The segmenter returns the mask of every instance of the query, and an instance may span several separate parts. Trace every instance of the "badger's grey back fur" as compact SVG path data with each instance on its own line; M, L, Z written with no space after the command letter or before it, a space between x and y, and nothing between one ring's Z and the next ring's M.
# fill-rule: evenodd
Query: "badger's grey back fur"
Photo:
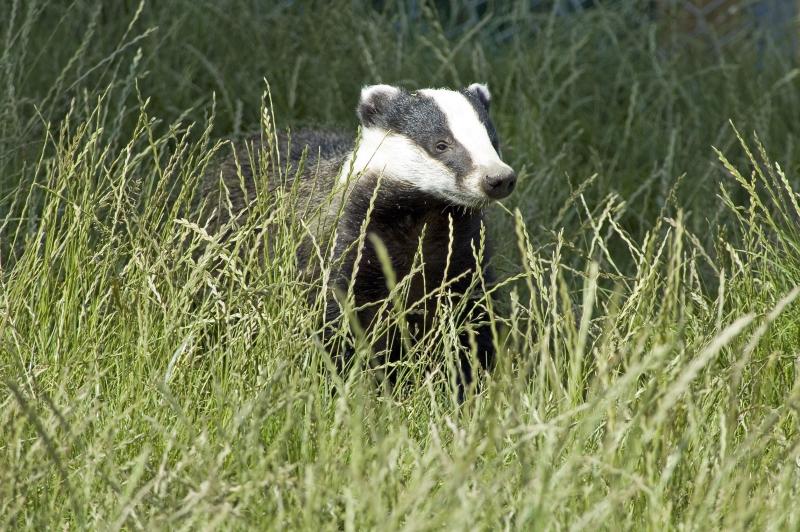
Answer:
M291 188L300 207L294 211L323 250L331 244L334 268L331 283L336 293L353 293L359 321L368 330L383 319L376 303L388 297L388 289L374 236L383 243L397 279L407 279L410 288L406 305L417 305L417 312L409 315L409 328L423 332L429 329L438 298L425 296L446 283L451 297L475 299L472 274L487 265L476 263L475 252L482 245L483 208L490 200L506 196L514 186L515 174L498 156L496 132L488 116L489 94L484 85L473 85L460 92L438 89L410 93L395 87L380 85L363 89L357 113L363 127L359 144L346 132L305 129L277 136L277 144L264 142L260 136L250 139L208 176L205 191L207 213L213 212L209 226L215 230L232 220L247 221L248 208L259 194L273 194L281 187ZM471 345L477 345L477 358L485 369L490 367L495 356L489 326L481 322L481 307L470 302L463 318L474 326L462 339L461 384L471 381L473 368L466 353ZM390 330L375 341L374 351L387 352L389 361L398 360L403 352L397 331ZM297 259L303 271L316 271L310 245L300 245ZM334 323L341 314L338 300L330 297L325 320ZM264 177L253 171L267 150L271 152ZM418 249L422 249L422 270L409 279ZM365 219L368 238L359 252L356 245ZM335 243L326 239L335 234Z
M341 165L352 150L354 143L353 134L338 130L302 129L296 131L279 133L272 138L266 139L261 135L253 136L243 141L234 142L235 152L206 174L203 195L206 204L203 212L211 216L212 227L216 229L230 221L231 216L245 216L258 193L273 194L277 188L297 186L301 187L301 194L307 198L308 194L325 195L330 193ZM266 178L263 182L259 183L258 177ZM258 190L260 184L264 186L264 190ZM297 177L300 181L295 183Z

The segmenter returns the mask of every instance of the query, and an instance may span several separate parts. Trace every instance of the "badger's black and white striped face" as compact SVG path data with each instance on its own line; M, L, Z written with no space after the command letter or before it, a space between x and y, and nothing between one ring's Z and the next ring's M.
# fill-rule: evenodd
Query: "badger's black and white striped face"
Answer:
M485 85L474 84L461 91L442 89L426 89L411 93L389 85L366 86L362 91L357 112L362 125L362 138L356 150L344 166L342 172L343 180L352 167L355 172L374 171L383 174L383 180L398 181L456 205L479 207L491 200L503 198L513 190L516 176L512 168L500 160L497 133L489 117L490 93Z

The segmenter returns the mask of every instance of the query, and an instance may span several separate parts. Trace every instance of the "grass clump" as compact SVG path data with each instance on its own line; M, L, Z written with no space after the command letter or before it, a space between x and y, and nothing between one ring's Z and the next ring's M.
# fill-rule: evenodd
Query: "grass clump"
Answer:
M794 109L797 84L788 58L747 35L709 56L665 52L661 26L629 7L609 6L568 14L491 5L485 10L439 10L388 3L379 9L351 2L326 6L232 2L227 5L179 1L168 3L12 3L0 56L5 83L0 90L0 376L0 521L3 528L296 528L303 529L760 528L797 529L798 466L798 282L800 278L796 137L785 109ZM277 125L312 121L353 123L351 105L360 83L384 80L418 86L490 81L507 158L523 174L514 200L490 212L500 287L489 314L498 332L499 364L483 388L459 405L445 368L459 331L446 304L439 309L439 334L412 348L401 389L390 395L375 385L362 347L356 369L336 377L320 339L322 305L299 275L294 255L302 228L292 223L292 197L262 198L257 223L245 224L223 242L197 223L198 183L211 163L231 150L219 137L259 128L264 74L270 79ZM266 230L273 242L270 251L249 252Z

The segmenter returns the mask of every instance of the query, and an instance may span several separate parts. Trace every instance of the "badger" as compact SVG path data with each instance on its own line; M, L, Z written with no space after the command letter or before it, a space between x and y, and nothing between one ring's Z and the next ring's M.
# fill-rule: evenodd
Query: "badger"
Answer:
M320 273L314 258L314 249L329 249L334 267L329 280L334 297L329 297L324 317L329 328L343 317L343 296L350 293L357 323L368 333L387 317L391 282L387 279L386 258L394 281L407 283L405 306L417 311L406 314L407 328L417 338L430 329L441 297L430 297L435 289L462 302L464 324L457 370L460 394L473 381L476 361L484 371L494 365L495 351L490 326L480 303L482 283L473 282L476 271L489 275L484 209L490 202L507 197L515 187L517 175L499 156L499 137L489 115L491 96L486 84L474 83L461 90L438 88L411 91L395 86L381 84L362 87L356 111L360 126L358 136L339 131L305 129L277 135L277 152L266 178L267 186L257 184L255 164L267 148L261 136L242 146L211 175L204 193L218 226L230 227L231 219L245 220L258 193L273 193L279 188L294 188L308 210L299 216L310 231L312 243L298 246L297 258L301 271ZM388 369L401 360L408 341L394 326L375 336L372 350ZM337 349L337 359L346 362L354 348L352 344ZM313 213L310 207L324 205Z

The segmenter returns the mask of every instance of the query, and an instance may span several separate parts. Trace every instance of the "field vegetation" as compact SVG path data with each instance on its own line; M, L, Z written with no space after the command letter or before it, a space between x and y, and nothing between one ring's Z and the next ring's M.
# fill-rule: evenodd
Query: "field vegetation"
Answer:
M795 51L756 26L692 35L644 2L596 2L590 9L566 9L567 2L497 2L176 0L135 2L3 0L0 11L0 529L306 529L311 530L800 529L800 360L800 180L800 82ZM369 338L345 322L339 332L360 338L355 367L340 374L320 341L325 292L310 303L295 258L303 224L293 216L291 192L259 199L259 216L224 239L197 223L198 184L209 167L232 151L228 139L303 125L336 125L356 131L355 104L362 84L458 87L488 81L505 158L521 175L516 192L487 213L498 282L485 302L499 352L497 369L459 405L450 371L460 328L453 306L440 306L436 332L413 346L395 391L377 385L369 364ZM267 232L276 244L270 252L254 246Z

